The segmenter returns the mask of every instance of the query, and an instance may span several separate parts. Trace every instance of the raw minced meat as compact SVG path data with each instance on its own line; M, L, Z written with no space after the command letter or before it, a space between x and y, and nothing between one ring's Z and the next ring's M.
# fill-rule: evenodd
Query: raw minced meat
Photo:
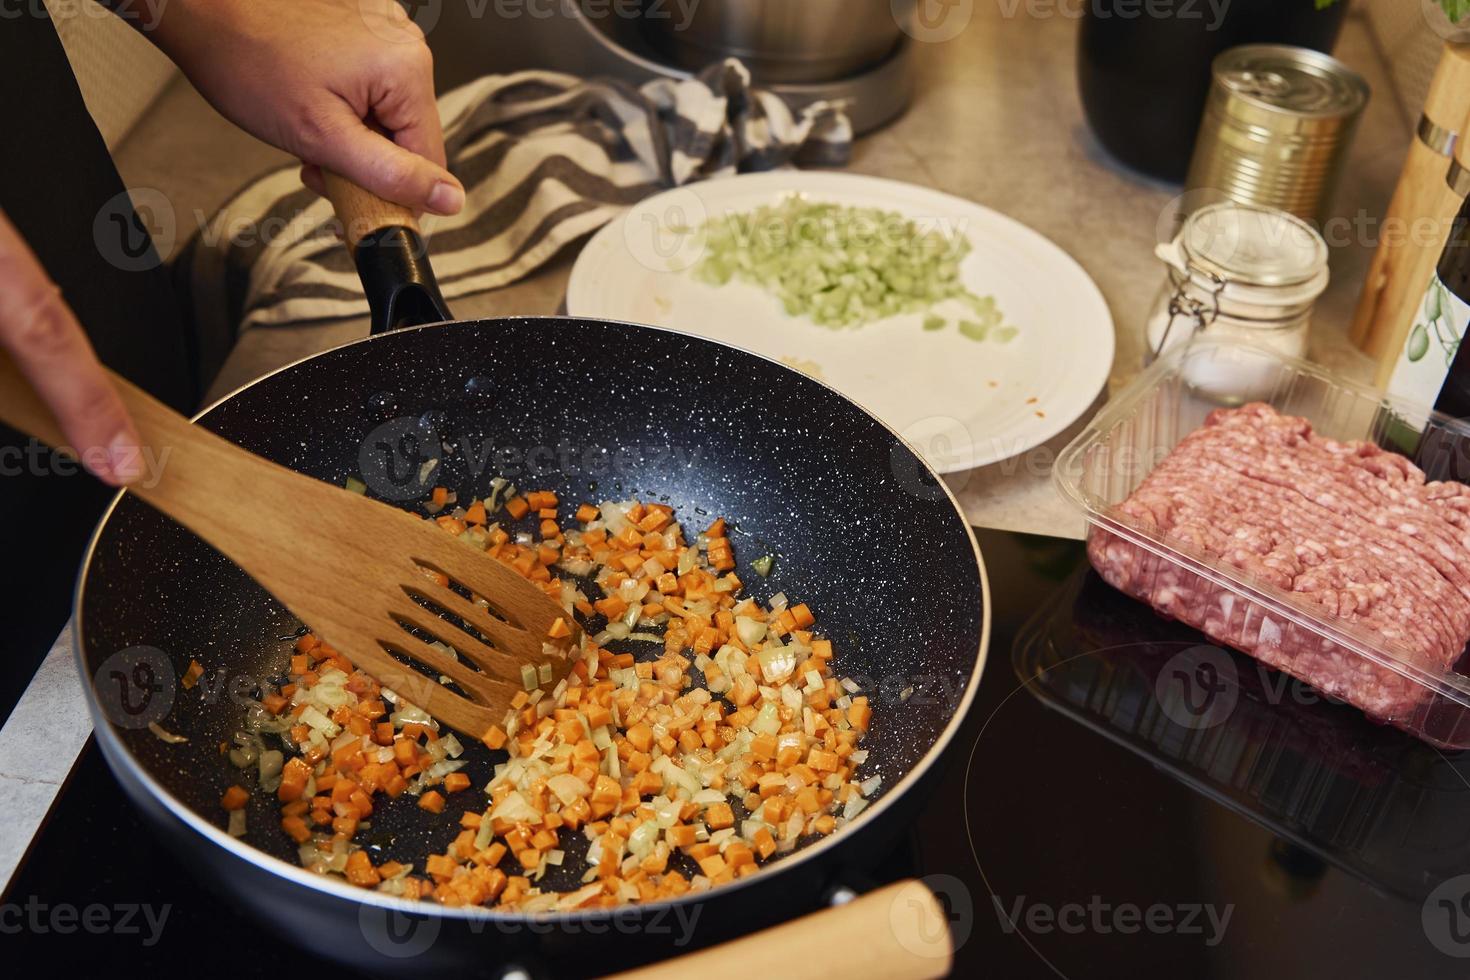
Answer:
M1450 668L1470 641L1470 488L1457 483L1430 483L1412 461L1367 442L1339 442L1316 434L1305 419L1281 415L1264 403L1212 412L1203 427L1182 440L1117 509L1117 515L1146 532L1244 573L1257 583L1288 593L1318 614L1370 632L1396 649L1407 661L1435 674ZM1095 528L1088 543L1091 562L1111 585L1229 645L1384 720L1402 720L1429 697L1424 686L1237 596L1190 570L1103 529Z

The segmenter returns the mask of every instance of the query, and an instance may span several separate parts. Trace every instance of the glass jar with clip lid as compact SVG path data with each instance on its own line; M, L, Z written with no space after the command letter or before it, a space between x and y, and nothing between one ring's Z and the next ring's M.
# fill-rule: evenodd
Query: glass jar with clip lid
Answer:
M1313 306L1328 284L1328 249L1324 240L1309 224L1288 213L1263 206L1223 202L1204 207L1190 214L1173 241L1156 247L1156 254L1168 266L1166 278L1147 319L1147 363L1152 363L1165 349L1191 340L1197 334L1246 342L1291 357L1305 357ZM1262 378L1229 371L1215 376L1188 380L1229 401L1261 397Z

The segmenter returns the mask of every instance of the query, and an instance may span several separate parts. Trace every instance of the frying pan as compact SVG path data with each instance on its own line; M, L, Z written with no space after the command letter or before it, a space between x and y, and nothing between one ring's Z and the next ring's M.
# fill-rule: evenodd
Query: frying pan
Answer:
M76 649L101 749L124 789L173 852L227 899L302 946L371 973L423 975L426 968L497 977L510 967L576 972L641 963L768 926L819 905L834 888L856 888L907 825L976 691L989 634L988 586L977 546L958 504L918 456L882 423L816 380L748 352L661 328L577 318L507 318L451 323L411 216L333 181L333 196L373 310L373 335L269 374L201 412L198 423L260 455L333 484L362 474L371 492L413 508L422 502L417 476L426 460L439 459L432 483L481 497L495 475L556 493L567 502L638 498L668 502L690 525L722 514L730 523L742 580L763 602L779 590L810 604L839 651L835 670L863 686L875 708L862 776L880 775L883 783L867 811L830 837L807 841L747 879L675 901L541 917L400 901L300 869L269 794L253 793L243 840L228 836L219 794L242 777L221 754L258 682L285 674L291 638L303 628L268 593L194 536L129 494L116 498L93 539L78 583ZM468 793L435 818L404 797L377 807L369 835L376 857L417 863L455 837L459 810L475 806ZM472 785L484 786L502 755L475 744L466 752ZM561 890L576 886L583 842L568 840L566 866L544 883ZM176 682L192 659L206 669L196 686ZM749 563L774 554L774 572L764 580ZM164 742L148 724L188 740Z

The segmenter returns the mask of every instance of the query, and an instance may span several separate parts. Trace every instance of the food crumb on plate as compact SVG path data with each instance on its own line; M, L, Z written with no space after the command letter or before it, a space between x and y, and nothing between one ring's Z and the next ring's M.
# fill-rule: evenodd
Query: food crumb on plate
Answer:
M781 363L787 366L820 380L826 380L819 362L800 358L793 355L781 357Z

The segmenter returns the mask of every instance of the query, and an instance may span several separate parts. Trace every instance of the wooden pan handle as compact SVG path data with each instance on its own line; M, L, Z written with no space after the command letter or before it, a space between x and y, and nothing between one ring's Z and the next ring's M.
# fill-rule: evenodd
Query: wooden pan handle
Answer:
M954 953L946 915L933 893L918 880L901 881L842 905L709 949L617 975L616 980L746 980L753 977L849 980L853 977L881 977L887 980L927 980L949 974Z
M366 237L385 228L402 227L419 231L417 215L410 209L379 197L335 173L323 170L323 179L327 195L344 227L344 233L349 246L354 248Z

